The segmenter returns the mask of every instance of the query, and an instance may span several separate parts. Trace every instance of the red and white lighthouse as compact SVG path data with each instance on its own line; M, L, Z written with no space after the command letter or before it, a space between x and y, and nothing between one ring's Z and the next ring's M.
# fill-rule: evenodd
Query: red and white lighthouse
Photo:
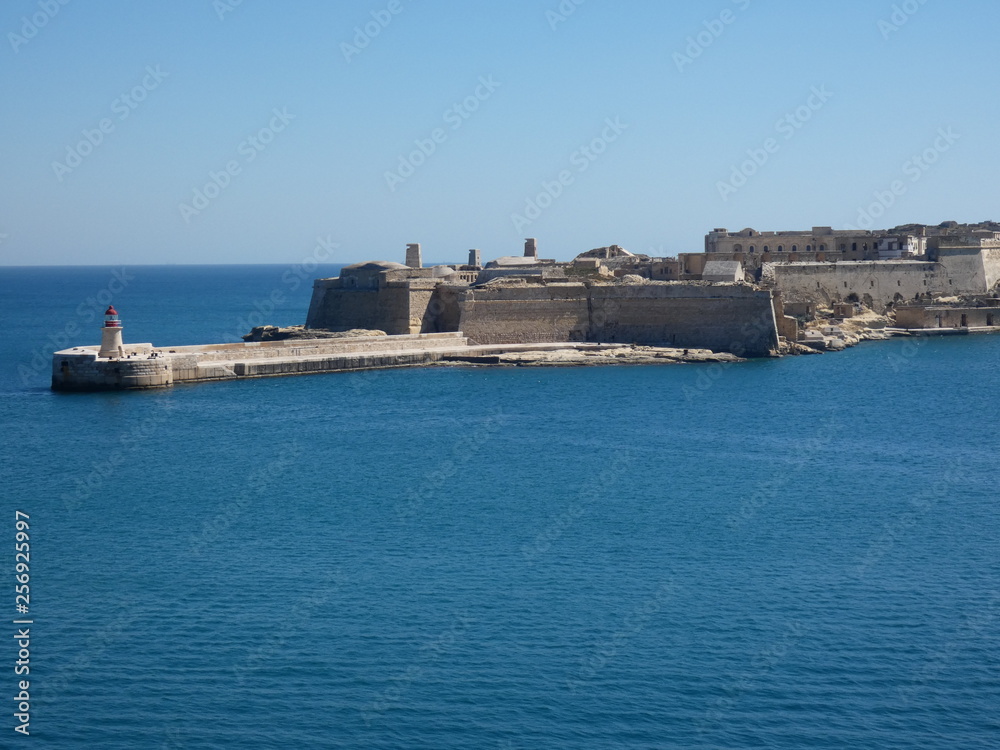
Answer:
M102 329L102 339L98 357L105 358L120 358L124 356L122 333L123 327L118 314L113 306L109 306L105 313L105 320Z

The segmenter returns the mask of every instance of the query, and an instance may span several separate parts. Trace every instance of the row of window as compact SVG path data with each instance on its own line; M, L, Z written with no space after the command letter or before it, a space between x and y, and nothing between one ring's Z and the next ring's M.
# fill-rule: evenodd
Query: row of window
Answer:
M742 245L738 244L733 246L733 252L743 252ZM851 248L851 252L858 252L858 243L852 243ZM847 244L841 244L839 248L840 252L847 252ZM824 244L818 247L818 252L826 252L826 245ZM807 245L804 252L813 252L813 245ZM770 253L770 246L763 246L762 253ZM756 253L756 246L752 245L749 248L749 253ZM777 245L777 252L784 252L784 245ZM792 245L790 252L798 252L798 245ZM863 252L867 252L870 248L866 242L862 248Z
M821 281L816 281L817 289L821 289ZM873 279L870 283L871 288L874 288L876 283ZM923 285L928 287L928 282L925 278L923 281ZM949 285L953 285L953 278L948 280ZM845 288L848 288L848 281L843 282ZM897 286L900 287L901 285L901 280L897 280Z

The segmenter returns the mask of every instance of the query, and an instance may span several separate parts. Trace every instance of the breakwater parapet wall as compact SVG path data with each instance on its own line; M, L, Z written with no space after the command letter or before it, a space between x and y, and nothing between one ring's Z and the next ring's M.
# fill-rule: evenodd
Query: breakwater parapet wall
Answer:
M303 339L282 341L167 347L155 347L149 343L125 345L118 357L101 357L98 346L77 347L57 352L53 355L52 389L62 391L122 390L167 387L180 383L195 383L249 378L414 366L430 364L468 348L467 338L458 333L376 336L335 339Z

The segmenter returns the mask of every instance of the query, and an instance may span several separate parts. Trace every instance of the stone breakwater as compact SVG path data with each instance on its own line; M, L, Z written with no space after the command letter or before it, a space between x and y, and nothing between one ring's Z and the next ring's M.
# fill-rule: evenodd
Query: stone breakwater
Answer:
M76 347L53 354L52 389L59 391L129 390L168 387L178 384L283 376L436 365L565 366L621 364L663 364L684 362L737 361L738 357L701 350L585 343L550 343L471 346L461 333L390 335L341 338L295 339L195 346L155 347L149 343L125 345L121 357L107 358L98 356L99 346Z

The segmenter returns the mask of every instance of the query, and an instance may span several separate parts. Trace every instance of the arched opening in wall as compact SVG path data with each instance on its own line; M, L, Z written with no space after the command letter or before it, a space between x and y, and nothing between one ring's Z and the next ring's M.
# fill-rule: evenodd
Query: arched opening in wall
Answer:
M826 250L826 246L825 244L821 244L819 247L819 251L821 252L825 252Z
M798 248L796 247L798 246L793 244L791 248L791 252L797 252Z
M733 250L735 252L742 252L742 245L740 244L735 244Z
M756 249L755 246L751 245L749 248L749 253L755 253Z
M857 303L861 301L857 294L852 292L844 300L849 303Z
M806 252L812 252L813 248L812 245L807 245L806 248Z
M783 252L783 246L781 245L780 244L777 248L777 252Z
M767 253L770 251L768 246L765 245L763 248L763 253Z

